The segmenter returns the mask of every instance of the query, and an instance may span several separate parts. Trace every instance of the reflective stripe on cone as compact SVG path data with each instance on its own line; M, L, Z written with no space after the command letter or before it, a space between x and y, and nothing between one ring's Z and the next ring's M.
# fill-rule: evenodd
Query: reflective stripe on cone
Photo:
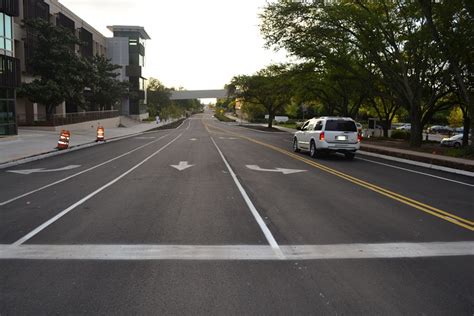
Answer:
M96 142L103 141L105 141L105 129L102 127L98 127L97 132Z
M62 130L60 136L57 147L57 149L63 150L61 149L68 149L70 140L70 132L66 130Z

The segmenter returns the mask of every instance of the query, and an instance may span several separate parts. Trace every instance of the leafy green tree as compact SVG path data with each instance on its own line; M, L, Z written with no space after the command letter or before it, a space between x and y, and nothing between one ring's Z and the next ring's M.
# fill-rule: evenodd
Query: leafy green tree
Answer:
M150 78L147 89L148 109L150 116L159 116L163 119L174 118L178 118L191 113L201 112L203 107L200 101L196 99L186 100L171 100L171 95L175 88L168 88L156 78ZM185 90L181 86L178 90Z
M128 88L128 84L117 80L118 75L117 70L121 67L116 65L111 64L109 59L103 56L95 56L87 62L89 67L89 74L85 79L86 91L88 91L86 99L87 103L86 109L90 111L105 110L110 110L120 102L121 98L126 95Z
M448 117L448 121L450 125L451 126L458 127L462 125L463 123L463 113L460 107L456 107L452 109Z
M161 110L164 108L169 107L172 103L170 99L171 95L171 90L163 85L158 79L154 78L150 78L147 89L147 101L148 111L151 117L154 117L160 114Z
M250 76L245 75L237 76L232 79L231 85L236 87L236 96L244 101L245 105L249 107L253 105L260 105L265 108L269 116L268 127L271 128L276 114L284 111L285 106L291 102L292 90L291 78L286 67L281 65L272 65L261 70L254 75Z
M322 75L329 76L321 83L328 83L330 79L341 82L341 87L361 85L362 89L378 98L377 93L371 93L375 81L384 86L384 90L389 90L394 99L410 112L412 127L410 142L412 146L421 146L423 128L437 111L448 108L453 105L444 101L446 96L453 92L449 84L450 80L447 70L448 64L436 50L419 6L415 2L406 0L394 1L390 0L366 1L343 0L331 2L322 1L308 2L297 2L281 0L267 4L262 16L262 32L268 45L279 49L283 48L300 59L322 65L323 69L327 70L335 66L335 71L324 71ZM334 95L328 94L329 89L319 89L320 99L334 100ZM352 78L345 74L353 74L353 83L346 80ZM342 69L346 72L342 77L338 76ZM354 95L360 97L364 96L365 92ZM332 104L329 109L335 108Z
M461 107L464 119L464 130L463 145L468 146L469 130L474 128L474 120L471 119L474 115L474 41L474 6L472 1L460 0L439 1L435 2L430 0L417 0L426 19L427 24L433 38L437 45L436 49L440 51L444 59L449 62L449 70L452 75L457 88L457 92L462 102Z
M81 43L71 31L59 26L55 26L41 19L24 21L24 25L29 33L36 37L36 45L31 58L30 63L32 74L35 78L32 82L23 84L19 90L19 95L27 97L32 102L36 102L45 105L47 116L51 117L56 107L67 99L77 99L83 101L78 95L83 93L85 87L84 82L84 74L87 73L87 66L83 60L79 58L72 48Z

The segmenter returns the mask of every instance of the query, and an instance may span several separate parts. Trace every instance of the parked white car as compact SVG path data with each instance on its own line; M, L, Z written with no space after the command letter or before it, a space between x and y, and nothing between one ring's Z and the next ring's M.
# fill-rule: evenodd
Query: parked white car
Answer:
M296 153L302 150L309 151L311 157L315 157L322 152L339 152L344 154L347 159L353 159L355 155L356 151L360 149L361 134L358 131L355 121L350 118L338 117L323 117L311 119L305 122L300 131L295 132L293 143L293 149Z
M410 131L411 129L411 124L405 124L397 128L397 130Z
M453 147L458 148L462 146L463 140L463 134L459 134L448 138L443 138L440 143L441 146Z

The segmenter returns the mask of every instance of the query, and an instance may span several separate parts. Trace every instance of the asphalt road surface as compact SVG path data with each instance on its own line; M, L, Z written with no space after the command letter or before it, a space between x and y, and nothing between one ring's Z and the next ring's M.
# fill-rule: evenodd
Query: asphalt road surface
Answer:
M103 314L121 315L198 314L242 315L249 314L386 315L474 315L474 178L450 174L359 155L353 162L336 155L315 159L291 151L292 134L263 132L216 121L209 112L189 118L177 129L153 132L6 169L0 171L0 315Z

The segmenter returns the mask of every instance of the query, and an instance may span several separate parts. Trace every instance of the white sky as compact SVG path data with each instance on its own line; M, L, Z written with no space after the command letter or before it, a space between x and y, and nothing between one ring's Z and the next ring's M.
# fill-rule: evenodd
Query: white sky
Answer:
M88 23L107 36L113 36L106 28L107 25L143 25L152 39L147 42L145 76L159 78L166 86L183 87L187 89L220 89L236 74L251 74L273 62L281 62L285 60L285 54L263 49L264 43L260 35L258 14L265 4L266 0L95 0L59 0L63 4Z

